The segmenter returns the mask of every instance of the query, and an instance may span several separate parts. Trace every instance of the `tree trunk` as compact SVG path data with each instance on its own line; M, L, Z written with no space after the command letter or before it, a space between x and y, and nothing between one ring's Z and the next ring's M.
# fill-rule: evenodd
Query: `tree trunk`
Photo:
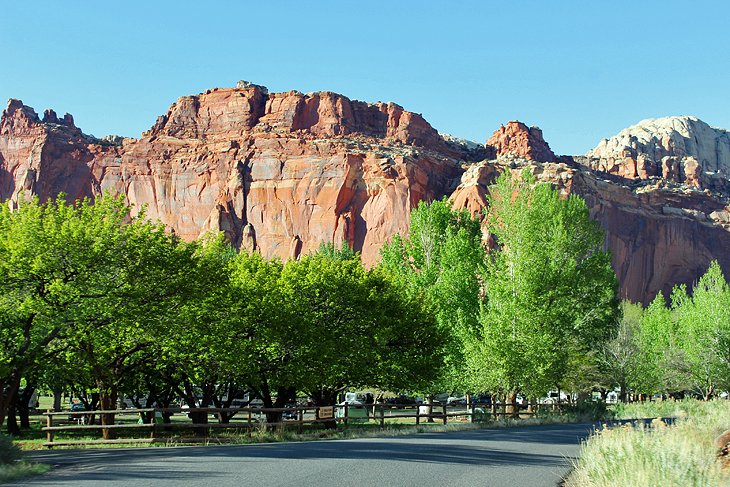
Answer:
M21 394L16 394L15 406L20 420L20 428L30 429L30 423L29 419L30 413L30 402L33 397L35 390L35 386L28 384Z
M14 436L20 436L21 432L17 422L16 415L16 404L17 403L13 402L8 409L7 416L7 430L9 435Z
M60 412L62 408L62 398L63 390L60 388L56 388L52 390L53 394L53 398L54 396L53 405L53 411L56 412Z
M286 404L295 399L296 390L293 388L279 387L277 390L276 400L274 400L267 382L264 377L260 387L256 389L256 393L262 400L265 408L283 408ZM267 411L265 414L268 424L279 423L282 421L283 412L281 412Z
M618 395L618 400L621 402L627 402L626 386L627 385L622 382L619 386Z
M506 409L505 413L510 415L511 418L515 419L519 418L519 409L517 403L517 392L518 391L514 390L509 392L508 396L506 398Z
M600 388L600 393L601 401L604 403L606 403L609 391L607 390L609 389L602 388L601 390Z
M100 406L101 410L114 410L117 403L118 392L116 387L114 386L105 389L100 388L103 392L100 393ZM106 413L104 414L100 414L100 424L103 426L110 425L114 425L115 421L115 413ZM115 431L111 429L102 428L103 439L107 440L109 439L113 439Z
M169 385L161 392L159 392L152 387L148 387L149 391L148 402L150 408L155 404L159 407L165 409L169 409L175 396L173 392L174 387ZM164 411L161 413L163 422L165 424L171 423L172 412ZM152 402L150 405L150 399ZM167 426L166 429L170 429Z
M16 370L11 373L7 380L0 382L0 426L4 423L7 414L15 399L16 394L20 384L20 372Z

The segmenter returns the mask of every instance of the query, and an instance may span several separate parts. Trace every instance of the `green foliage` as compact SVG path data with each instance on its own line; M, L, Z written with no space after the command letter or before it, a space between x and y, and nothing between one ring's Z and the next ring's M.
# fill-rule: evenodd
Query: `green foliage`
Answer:
M601 401L583 401L578 403L565 406L563 410L563 414L574 416L576 421L581 422L605 420L609 420L613 418L614 414L611 410L609 410L605 402Z
M660 293L643 314L640 337L641 349L645 359L637 388L643 392L668 391L691 391L707 398L721 390L730 390L730 289L717 262L712 262L705 275L700 278L691 296L685 286L675 286L671 296L671 304L668 308L664 298Z
M421 202L412 213L408 238L396 236L381 249L382 260L380 266L408 295L410 299L432 309L436 317L440 332L446 338L443 373L440 378L420 390L430 393L446 390L457 390L466 388L464 369L465 354L471 335L477 327L481 298L480 271L484 261L484 252L481 242L480 223L465 210L454 210L447 199L430 203Z
M0 465L5 465L12 464L20 460L22 456L21 450L13 443L12 438L4 434L0 433Z
M641 383L649 380L650 374L645 365L645 358L641 342L642 336L642 322L644 310L640 305L625 301L621 303L618 325L613 336L603 347L600 354L600 371L601 375L600 388L610 390L619 387L621 399L624 400L628 391L634 389Z
M580 356L586 358L591 349L610 337L617 311L616 291L617 285L608 254L602 250L602 233L590 216L584 201L574 196L564 199L547 184L538 184L529 173L524 173L521 179L510 177L507 172L491 187L487 220L498 246L487 258L484 286L487 298L481 318L481 333L471 358L472 376L475 390L520 390L535 395L542 395L563 381L570 366Z
M346 387L407 387L432 376L432 371L438 370L438 360L441 344L440 337L428 312L394 284L385 272L365 270L357 254L341 250L334 253L331 248L323 247L319 252L285 264L279 282L279 287L290 310L288 321L295 325L291 339L296 341L295 349L298 375L297 386L316 398L322 396L331 401L334 393ZM423 364L426 356L437 360Z

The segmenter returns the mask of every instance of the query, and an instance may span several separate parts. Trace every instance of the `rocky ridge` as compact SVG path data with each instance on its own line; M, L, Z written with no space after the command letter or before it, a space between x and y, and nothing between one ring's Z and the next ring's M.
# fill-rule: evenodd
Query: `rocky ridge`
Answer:
M644 120L635 125L623 130L613 137L603 140L593 149L586 154L585 164L594 169L630 179L642 179L659 178L693 187L730 194L730 131L711 127L696 117L680 116Z
M315 250L321 242L347 241L370 266L377 261L379 247L394 234L407 232L410 210L420 201L450 196L455 205L478 214L485 205L488 185L501 171L530 169L540 180L549 181L563 192L582 195L605 230L624 297L645 302L679 282L692 283L715 258L730 272L730 215L727 198L710 187L694 187L691 180L653 176L642 179L597 164L609 149L580 163L580 158L556 158L537 128L513 121L497 130L484 146L439 134L420 116L392 103L363 103L329 92L303 94L299 92L269 93L265 87L242 81L234 88L208 90L200 95L181 97L140 139L96 138L81 133L70 115L60 117L48 110L42 118L18 100L10 101L0 120L0 199L15 201L37 195L43 200L64 192L70 200L107 193L122 194L137 208L146 205L148 217L162 221L184 239L194 239L208 231L224 231L235 245L287 260ZM636 159L644 147L636 144Z
M471 166L462 177L462 181L450 198L456 207L465 207L478 216L486 205L489 186L502 171L509 171L518 176L526 169L539 181L551 183L564 195L575 194L584 198L590 209L591 216L599 222L606 232L606 245L612 254L612 264L621 283L621 296L647 304L661 290L667 297L676 283L690 284L706 271L710 260L718 260L723 269L730 270L730 201L688 188L660 184L650 185L623 184L621 180L601 174L579 164L561 162L539 163L516 157L503 157L492 161L483 161Z
M264 87L242 83L239 88L209 90L198 95L180 98L141 138L109 142L85 136L72 125L41 120L33 109L11 99L0 121L0 199L17 201L21 193L47 199L65 191L70 200L107 193L124 194L137 209L146 204L148 216L172 227L182 238L193 239L208 231L224 231L235 245L259 249L264 255L290 258L315 250L322 241L346 241L362 253L366 263L374 263L381 244L394 233L407 231L410 210L418 201L444 197L457 185L467 153L445 142L421 116L392 103L366 104L329 92L303 94L295 91L269 94Z

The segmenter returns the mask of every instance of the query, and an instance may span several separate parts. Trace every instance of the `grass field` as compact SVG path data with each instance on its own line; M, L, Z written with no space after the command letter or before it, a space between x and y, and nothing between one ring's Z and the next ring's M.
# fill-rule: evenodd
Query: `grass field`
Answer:
M569 487L618 486L688 486L730 486L730 471L723 469L717 458L713 440L730 426L730 401L720 400L705 402L694 400L670 401L621 405L614 410L618 419L643 418L655 418L650 426L636 426L631 424L598 430L582 447L580 457L565 485ZM659 418L673 417L677 419L667 424Z

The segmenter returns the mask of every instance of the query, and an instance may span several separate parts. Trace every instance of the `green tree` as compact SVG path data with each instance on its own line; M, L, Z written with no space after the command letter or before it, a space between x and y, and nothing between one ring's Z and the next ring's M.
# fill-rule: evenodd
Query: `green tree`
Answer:
M564 382L569 366L580 356L588 353L610 337L617 312L617 281L610 264L610 257L603 249L603 235L596 222L591 219L585 202L577 196L562 198L549 184L537 183L527 171L521 177L512 177L508 171L500 177L490 191L487 219L489 231L495 238L497 246L488 256L484 281L486 300L481 318L481 331L472 350L470 361L475 388L510 393L513 403L518 390L534 396L543 394Z
M706 272L694 286L691 298L685 296L674 306L677 315L679 342L683 351L687 366L691 389L707 399L715 395L717 391L730 389L730 299L730 289L717 262L713 261Z
M338 250L326 245L316 253L285 264L280 281L286 300L292 310L291 319L295 322L298 343L297 358L297 388L307 393L317 405L334 405L338 393L349 387L400 387L415 386L431 379L439 371L442 340L431 314L394 284L384 272L365 270L358 255L345 249Z
M622 301L620 309L620 317L617 328L609 341L605 343L600 356L601 361L600 370L602 377L601 389L604 396L608 391L618 387L620 401L625 402L629 390L635 390L644 378L644 370L642 365L644 360L640 340L643 315L643 309L641 305L632 303L628 301Z
M674 394L689 391L701 395L706 399L712 397L716 392L730 387L730 347L730 290L717 262L712 262L707 271L699 280L690 296L685 285L675 286L671 296L671 304L668 308L663 297L660 293L647 310L642 325L642 348L647 359L645 367L643 389L648 392L667 391Z
M484 262L484 250L482 245L480 223L465 210L453 210L450 201L446 199L430 203L422 202L412 211L408 237L397 235L381 249L381 267L406 293L412 300L421 302L436 315L439 332L445 339L442 373L428 384L423 384L412 391L424 392L429 396L442 391L464 390L468 387L465 378L465 352L470 342L471 335L477 327L481 300L481 283L480 272Z
M69 206L61 195L57 201L40 204L37 199L21 203L16 210L8 204L0 206L0 392L0 423L16 392L22 376L40 366L52 351L62 348L58 342L70 343L67 339L88 309L83 305L104 289L108 290L115 285L113 277L105 270L110 267L122 242L120 227L130 214L121 201L105 198L93 205L87 201Z
M297 322L292 315L292 306L287 302L281 285L282 263L277 260L267 260L258 253L248 253L242 250L233 262L230 272L231 284L231 316L227 323L233 333L231 340L237 347L238 373L244 383L261 398L265 408L283 408L296 397L301 338L297 328ZM275 424L281 420L281 413L267 413L267 420Z

